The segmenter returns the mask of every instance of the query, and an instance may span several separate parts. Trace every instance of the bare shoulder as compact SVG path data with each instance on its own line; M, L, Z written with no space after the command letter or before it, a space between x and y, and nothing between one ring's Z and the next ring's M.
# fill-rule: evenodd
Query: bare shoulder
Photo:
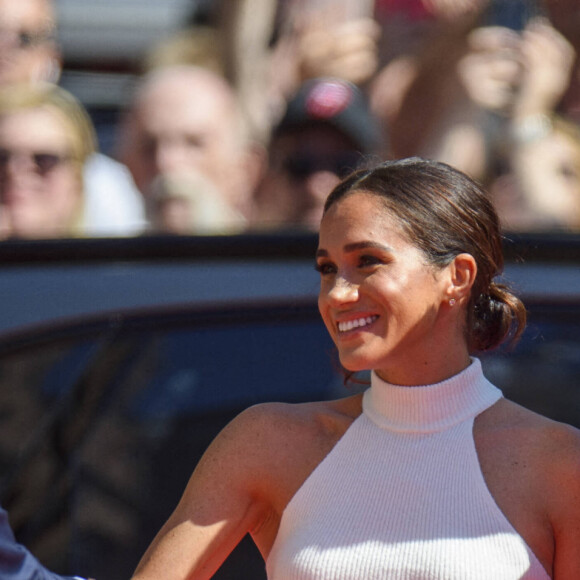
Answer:
M494 412L490 415L491 423L499 428L512 430L514 434L525 438L529 443L533 442L545 448L551 452L557 451L567 453L580 452L580 430L570 425L559 422L537 413L507 399L502 399L489 410Z
M516 410L521 423L514 426L523 433L525 442L536 450L543 466L544 480L553 487L555 499L565 499L567 491L575 494L577 512L580 516L580 430L572 426L548 418L520 407Z
M361 395L357 395L340 400L292 404L288 403L266 403L250 407L235 418L222 432L213 444L211 454L218 454L231 471L231 464L235 466L237 480L244 480L254 496L259 497L276 511L281 513L287 503L308 476L325 457L362 411Z
M580 429L552 420L505 399L501 400L479 416L474 429L483 471L490 490L502 509L548 570L553 570L553 577L563 580L580 579L580 552L577 548L580 543Z
M483 430L495 435L500 436L508 443L525 447L543 457L547 463L555 462L559 464L573 466L580 456L580 430L570 425L553 420L506 399L502 399L482 415L481 426Z
M361 411L360 397L340 401L291 405L276 403L257 405L242 412L221 431L206 451L194 471L178 505L145 554L134 578L210 578L245 534L250 532L262 553L266 556L275 538L282 511L301 484Z
M521 421L521 430L524 434L523 440L531 445L535 479L538 482L536 488L540 493L537 497L537 503L544 506L546 517L553 535L553 577L563 580L574 580L580 577L580 552L577 548L580 544L580 431L572 426L554 421L518 407L516 412Z
M352 422L361 405L354 396L348 400L298 404L274 403L261 404L248 408L233 419L215 438L202 457L193 474L184 496L186 501L193 505L202 497L207 504L207 497L212 494L237 498L237 503L251 502L262 505L264 509L274 509L287 498L285 494L293 494L302 481L331 448Z
M356 395L344 399L303 403L264 403L253 406L240 413L223 431L218 438L219 445L249 448L263 460L270 456L275 456L282 452L291 452L297 444L305 443L311 446L329 439L339 438L362 410L361 395Z
M544 497L549 497L554 509L568 498L570 502L574 496L580 511L580 430L570 425L555 421L523 407L511 401L502 399L483 415L482 430L488 434L487 439L497 449L502 450L513 462L517 460L522 467L526 466Z

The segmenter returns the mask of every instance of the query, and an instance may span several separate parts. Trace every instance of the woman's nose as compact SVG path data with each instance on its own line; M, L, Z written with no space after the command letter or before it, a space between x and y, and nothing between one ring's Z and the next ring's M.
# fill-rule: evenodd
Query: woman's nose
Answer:
M334 284L328 293L328 298L334 307L354 302L358 299L358 287L359 286L344 278L341 277L336 279Z

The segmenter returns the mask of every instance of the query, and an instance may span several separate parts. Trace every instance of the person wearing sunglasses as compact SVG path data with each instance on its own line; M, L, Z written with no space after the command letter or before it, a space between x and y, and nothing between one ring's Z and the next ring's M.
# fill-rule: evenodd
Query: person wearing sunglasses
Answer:
M367 157L384 153L385 138L378 128L379 124L374 118L361 91L354 85L341 79L322 78L307 81L288 103L285 113L273 130L268 150L269 156L268 169L255 193L255 212L252 222L255 229L296 229L317 232L325 199L332 188Z
M60 76L61 61L55 35L56 27L51 3L46 0L0 0L0 85L12 84L23 82L56 82Z
M61 82L62 58L57 31L58 27L56 4L54 0L0 0L0 87L24 83L30 84L45 83L57 85ZM95 151L86 162L84 168L85 200L83 214L84 231L87 236L129 236L141 234L145 226L145 214L142 199L127 168L109 155Z
M95 150L96 140L93 127L86 111L70 93L53 85L32 84L9 86L0 90L0 216L4 237L19 238L45 238L82 236L84 232L82 213L84 197L83 168L86 160Z

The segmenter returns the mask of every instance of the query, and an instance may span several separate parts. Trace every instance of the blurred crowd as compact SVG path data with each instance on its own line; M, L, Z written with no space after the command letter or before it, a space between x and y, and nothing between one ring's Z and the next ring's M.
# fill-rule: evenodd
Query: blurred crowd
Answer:
M63 64L52 0L0 0L0 235L2 239L147 235L152 233L193 234L224 234L250 231L317 230L324 199L335 184L351 170L379 159L419 156L441 160L458 167L486 186L507 231L580 231L580 4L575 0L237 0L213 0L203 21L189 21L171 37L161 39L144 54L134 87L122 112L112 153L99 152L98 128L81 102L59 85Z

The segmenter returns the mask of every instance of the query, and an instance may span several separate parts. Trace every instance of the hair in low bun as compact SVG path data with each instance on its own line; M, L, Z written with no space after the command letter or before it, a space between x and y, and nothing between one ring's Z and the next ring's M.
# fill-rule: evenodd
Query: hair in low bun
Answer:
M466 320L466 337L470 352L485 351L496 348L505 341L515 343L525 328L526 312L523 303L503 284L495 281L503 269L502 241L497 214L486 192L468 176L444 163L415 158L385 162L372 169L361 169L350 175L333 190L325 202L325 212L335 203L351 193L362 191L380 197L387 210L396 216L408 237L425 255L430 263L437 267L445 267L460 253L472 254L477 264L477 274L471 293Z
M467 325L470 351L484 351L491 350L505 342L515 344L521 335L525 327L527 317L525 308L521 300L511 292L505 284L491 282L487 293L482 293L471 300L468 311Z

